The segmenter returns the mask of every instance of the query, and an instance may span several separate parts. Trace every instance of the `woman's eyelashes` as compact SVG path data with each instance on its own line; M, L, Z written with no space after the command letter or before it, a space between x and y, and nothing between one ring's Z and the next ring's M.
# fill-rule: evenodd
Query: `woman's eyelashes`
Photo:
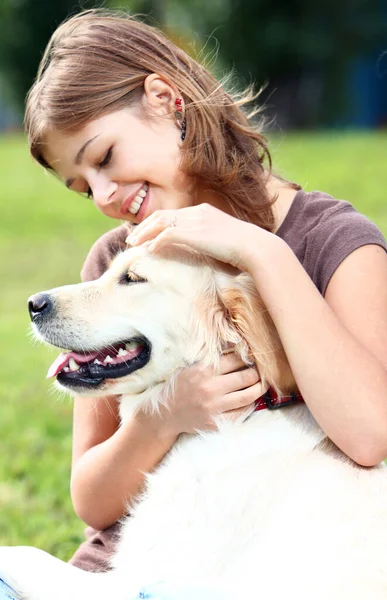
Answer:
M103 159L98 163L98 167L101 168L107 166L110 162L112 157L112 153L113 147L110 147L106 153Z
M110 147L100 162L98 162L98 168L102 168L106 166L110 163L112 157L112 153L113 147ZM91 199L93 198L93 194L90 186L88 186L86 193L87 198Z

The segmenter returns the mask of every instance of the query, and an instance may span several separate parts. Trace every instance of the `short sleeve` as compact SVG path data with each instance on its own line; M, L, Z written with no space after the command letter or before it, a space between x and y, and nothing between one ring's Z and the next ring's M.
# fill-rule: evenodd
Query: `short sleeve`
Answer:
M96 280L108 269L111 262L118 253L126 248L125 239L129 235L130 230L127 225L122 225L102 235L94 244L90 250L86 258L81 271L81 278L83 282Z
M387 252L387 245L384 236L375 224L365 216L357 212L349 205L344 205L334 212L330 212L310 233L308 237L306 250L305 263L312 267L311 277L323 296L325 294L327 287L332 276L344 259L357 249L365 245L377 245L383 247Z

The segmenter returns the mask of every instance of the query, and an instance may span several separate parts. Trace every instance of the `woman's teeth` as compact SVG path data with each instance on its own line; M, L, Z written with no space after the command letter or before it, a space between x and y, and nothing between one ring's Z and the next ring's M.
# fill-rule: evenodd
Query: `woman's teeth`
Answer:
M136 215L138 212L140 208L145 197L149 187L147 183L145 183L141 189L135 197L130 206L129 211L131 214Z

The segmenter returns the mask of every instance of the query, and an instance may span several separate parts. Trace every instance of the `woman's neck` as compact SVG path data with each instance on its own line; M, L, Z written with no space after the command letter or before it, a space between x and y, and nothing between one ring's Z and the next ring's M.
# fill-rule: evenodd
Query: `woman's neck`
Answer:
M289 210L294 198L298 191L292 187L291 187L289 183L280 180L272 176L267 183L268 194L269 198L276 198L272 208L274 216L274 232L277 231L284 220ZM210 190L199 190L196 197L197 199L197 204L208 203L228 214L232 215L234 214L230 205L225 197Z
M283 182L273 177L268 181L267 187L270 197L275 197L277 198L272 207L275 223L274 232L278 231L279 228L283 222L287 215L295 197L299 190L292 188L287 182Z

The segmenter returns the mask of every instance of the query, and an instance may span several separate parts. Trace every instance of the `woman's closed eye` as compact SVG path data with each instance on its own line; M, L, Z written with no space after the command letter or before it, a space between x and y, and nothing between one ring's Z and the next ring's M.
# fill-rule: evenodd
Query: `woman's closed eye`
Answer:
M106 153L103 159L98 163L98 167L101 168L105 167L106 166L110 163L112 157L112 153L113 147L111 146Z
M110 147L100 162L98 162L98 168L102 168L106 166L110 163L112 156L113 147ZM93 194L91 189L89 185L86 192L86 194L87 198L91 199L93 198Z

